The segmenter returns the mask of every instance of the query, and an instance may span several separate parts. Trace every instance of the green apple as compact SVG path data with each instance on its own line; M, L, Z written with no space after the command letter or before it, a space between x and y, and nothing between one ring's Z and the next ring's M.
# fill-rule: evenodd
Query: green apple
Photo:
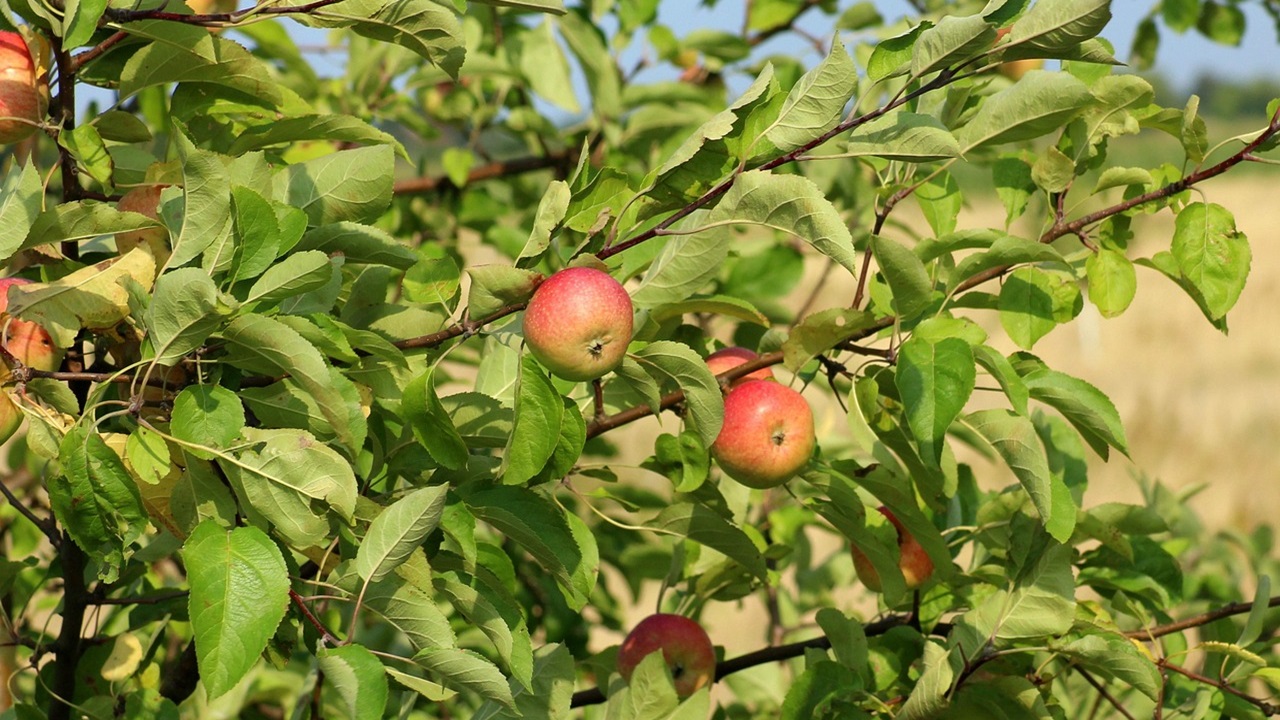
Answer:
M628 683L635 669L645 657L660 651L671 671L677 693L683 699L715 680L716 662L714 648L708 635L698 623L684 616L660 613L649 616L634 627L622 644L617 657L617 670Z
M753 488L770 488L780 485L790 479L808 463L815 446L815 434L812 410L799 392L777 382L762 380L750 380L731 389L725 399L724 423L710 450L724 472L738 482Z
M633 331L633 309L630 296L620 283L605 272L588 267L574 267L557 272L539 285L528 304L524 320L524 337L532 354L555 375L568 380L583 381L598 378L620 365L624 358Z
M737 346L730 346L717 351L707 356L706 363L713 374L718 375L740 365L759 358L757 354L749 349ZM730 387L734 387L750 380L770 380L774 379L773 373L769 367L764 367L731 381Z
M933 562L920 544L898 519L894 513L884 505L877 509L886 517L896 530L900 556L899 567L904 577L908 589L917 589L930 578L934 571ZM860 580L870 589L876 592L882 591L882 584L878 573L867 556L854 546L852 552L855 570Z

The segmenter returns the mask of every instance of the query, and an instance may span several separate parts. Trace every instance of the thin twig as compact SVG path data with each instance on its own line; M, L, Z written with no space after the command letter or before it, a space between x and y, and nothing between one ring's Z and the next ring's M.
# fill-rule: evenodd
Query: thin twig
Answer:
M1123 634L1128 638L1148 641L1196 627L1202 626L1223 618L1250 612L1253 606L1253 602L1237 602L1179 621L1143 629L1128 631ZM1275 596L1269 599L1266 607L1273 608L1280 606L1280 596Z
M1072 668L1091 685L1095 688L1101 698L1105 700L1128 720L1136 720L1136 718L1096 679L1083 668L1077 666Z
M1162 659L1157 663L1160 667L1184 676L1194 681L1219 689L1255 706L1265 715L1269 717L1280 714L1280 707L1244 692L1234 687L1225 681L1213 679Z

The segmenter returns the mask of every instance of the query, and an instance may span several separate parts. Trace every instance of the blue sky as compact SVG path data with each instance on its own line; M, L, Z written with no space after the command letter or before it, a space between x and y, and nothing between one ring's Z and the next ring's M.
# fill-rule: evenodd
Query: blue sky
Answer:
M1248 2L1240 4L1248 19L1246 35L1240 47L1226 47L1212 42L1194 31L1179 35L1162 27L1161 41L1155 68L1182 89L1200 74L1215 69L1235 77L1269 74L1280 78L1280 45L1277 41L1275 25L1256 3ZM709 26L735 31L741 27L743 3L739 0L720 0L715 8L709 9L692 0L664 0L661 17L681 35L685 29ZM1117 58L1127 59L1135 29L1141 20L1149 14L1157 0L1113 0L1112 7L1114 18L1102 35L1116 46ZM890 21L916 14L905 0L874 0L883 17ZM830 32L828 17L811 10L799 25L812 33L822 36ZM806 51L809 47L798 40L780 38L763 47L776 52ZM853 0L840 0L840 8L851 6Z

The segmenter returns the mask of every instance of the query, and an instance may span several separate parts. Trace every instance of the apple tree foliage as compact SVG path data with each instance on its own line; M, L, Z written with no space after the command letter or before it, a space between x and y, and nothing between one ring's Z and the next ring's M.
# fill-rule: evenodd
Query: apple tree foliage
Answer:
M37 281L8 290L10 313L43 325L68 356L57 372L11 367L4 388L25 414L25 431L9 444L0 575L4 718L639 718L1266 717L1280 680L1268 570L1269 530L1213 536L1172 490L1146 481L1141 505L1090 502L1088 462L1129 451L1119 414L1102 391L1034 353L1038 341L1092 306L1107 319L1126 312L1140 272L1180 285L1209 322L1224 330L1250 269L1250 247L1227 208L1194 187L1245 162L1266 161L1280 131L1277 105L1256 109L1257 129L1213 148L1196 100L1161 108L1146 80L1124 71L1099 35L1112 17L1108 0L920 0L912 17L882 17L871 3L798 0L703 3L744 14L741 33L682 27L657 0L271 0L238 9L110 0L9 0L3 20L49 43L53 104L37 138L7 149L0 189L0 252L9 272ZM604 268L630 289L637 327L626 362L598 384L553 379L523 348L520 311L543 276L572 264ZM721 383L763 366L804 393L819 416L819 446L805 470L782 488L755 492L722 477L707 453L724 416ZM656 603L758 640L759 652L723 661L716 689L678 702L660 663L644 663L627 688L615 674L611 640ZM1237 39L1245 18L1234 2L1164 0L1139 30L1138 59L1151 59L1161 32L1198 30L1224 43ZM882 505L890 507L939 568L919 593L907 593ZM1181 149L1149 167L1118 165L1109 147L1169 135ZM755 348L761 358L715 378L701 359L725 343ZM1174 235L1155 249L1132 242L1150 214L1176 217ZM872 559L885 593L872 597L853 579L850 544ZM961 223L965 202L988 197L1005 211L993 228ZM115 208L124 192L160 187L155 216ZM1010 80L1001 64L1049 58L1048 68Z

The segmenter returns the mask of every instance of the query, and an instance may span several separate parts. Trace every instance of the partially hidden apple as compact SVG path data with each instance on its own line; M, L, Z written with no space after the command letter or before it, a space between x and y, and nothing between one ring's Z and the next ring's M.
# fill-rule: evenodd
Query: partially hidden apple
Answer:
M555 273L539 285L528 304L524 320L524 337L532 354L555 375L568 380L579 381L593 380L616 368L623 361L633 331L633 309L630 296L620 283L607 273L588 267L573 267Z
M757 354L749 349L737 346L730 346L714 352L707 356L706 363L712 374L718 375L740 365L758 358ZM751 380L770 380L774 379L773 373L769 367L764 367L732 380L729 387L734 387Z
M878 511L886 517L895 529L900 554L899 567L903 575L908 589L914 590L924 584L934 572L933 562L920 544L888 507L880 506ZM852 552L855 570L860 580L870 589L876 592L882 591L882 584L878 573L867 556L854 546Z
M617 657L617 670L628 683L635 669L645 657L660 651L672 674L676 691L682 699L714 681L716 665L714 648L708 635L697 622L680 615L659 613L647 617L633 628L622 644Z
M9 288L16 285L26 284L32 281L21 278L0 278L0 327L3 331L5 349L17 360L27 367L48 371L54 370L61 364L62 350L56 347L47 331L36 323L13 318L7 313ZM9 439L20 426L24 416L7 393L0 392L0 443Z
M144 244L150 248L158 266L162 266L169 257L168 233L163 227L146 229L117 233L115 237L117 249L122 255ZM155 220L159 219L158 207L161 194L166 185L156 184L138 186L125 193L117 203L117 210L124 212L134 212Z
M30 137L35 131L44 112L44 97L41 93L35 63L27 44L21 35L15 32L5 31L0 33L0 144L11 144Z
M724 423L710 450L723 471L733 479L749 487L762 489L778 486L790 479L808 463L815 446L815 431L812 411L804 397L796 391L777 382L762 380L750 380L731 389L725 399Z

